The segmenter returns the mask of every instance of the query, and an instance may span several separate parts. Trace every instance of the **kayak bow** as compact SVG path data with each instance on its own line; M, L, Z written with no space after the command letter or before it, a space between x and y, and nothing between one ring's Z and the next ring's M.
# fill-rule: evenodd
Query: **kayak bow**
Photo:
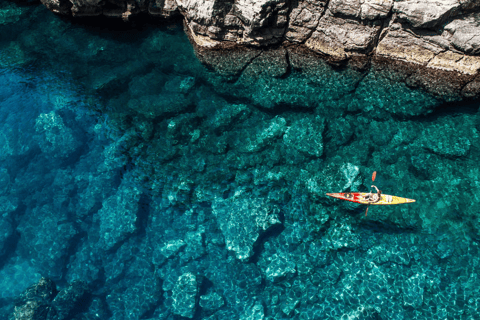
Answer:
M327 193L326 195L337 199L349 201L362 204L371 205L394 205L398 204L411 203L415 202L415 200L406 198L382 194L380 200L377 202L373 202L365 200L365 196L369 195L369 193L350 192L348 193Z

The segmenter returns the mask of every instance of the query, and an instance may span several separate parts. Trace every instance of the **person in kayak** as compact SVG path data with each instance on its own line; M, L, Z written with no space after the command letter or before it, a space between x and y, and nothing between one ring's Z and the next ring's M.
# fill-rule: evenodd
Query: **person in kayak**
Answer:
M377 188L376 186L372 185L371 188L375 188L377 191L377 193L368 193L364 198L365 200L371 203L375 203L381 200L381 195L382 191Z

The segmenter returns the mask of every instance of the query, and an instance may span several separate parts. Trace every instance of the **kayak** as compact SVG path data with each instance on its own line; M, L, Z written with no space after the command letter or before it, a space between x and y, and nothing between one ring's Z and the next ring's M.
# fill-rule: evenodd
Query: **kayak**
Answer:
M394 205L398 204L411 203L415 202L415 200L406 198L382 194L380 200L377 202L372 202L364 199L370 193L351 192L349 193L328 193L325 195L335 198L349 201L362 204L375 205Z

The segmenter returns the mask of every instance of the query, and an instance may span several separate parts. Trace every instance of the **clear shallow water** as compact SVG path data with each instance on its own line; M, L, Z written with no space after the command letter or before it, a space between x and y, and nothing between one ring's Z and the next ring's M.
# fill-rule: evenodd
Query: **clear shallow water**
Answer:
M337 319L341 317L394 319L477 318L478 314L478 229L480 176L478 166L479 126L478 102L442 104L444 100L410 88L379 69L366 74L351 70L337 71L320 61L309 62L308 68L279 77L275 70L259 74L247 68L238 78L212 72L198 62L180 24L164 25L148 21L125 24L112 20L108 30L97 20L67 21L38 6L18 7L10 3L0 4L0 188L1 314L13 314L13 298L44 275L56 281L60 288L77 279L89 283L93 301L83 310L86 316L116 319L173 319L175 314L214 319L259 318ZM417 199L416 203L403 206L371 207L366 218L363 206L326 199L325 192L368 191L373 170L378 172L375 184L386 193ZM199 302L186 293L197 281Z

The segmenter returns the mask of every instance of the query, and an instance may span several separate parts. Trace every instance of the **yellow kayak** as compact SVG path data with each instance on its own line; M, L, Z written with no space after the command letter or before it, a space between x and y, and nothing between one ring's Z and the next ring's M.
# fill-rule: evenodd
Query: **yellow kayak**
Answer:
M379 201L374 202L366 200L366 199L370 193L351 192L349 193L327 193L327 196L333 197L338 199L345 200L357 203L371 205L394 205L399 204L412 203L416 200L395 196L382 194Z

